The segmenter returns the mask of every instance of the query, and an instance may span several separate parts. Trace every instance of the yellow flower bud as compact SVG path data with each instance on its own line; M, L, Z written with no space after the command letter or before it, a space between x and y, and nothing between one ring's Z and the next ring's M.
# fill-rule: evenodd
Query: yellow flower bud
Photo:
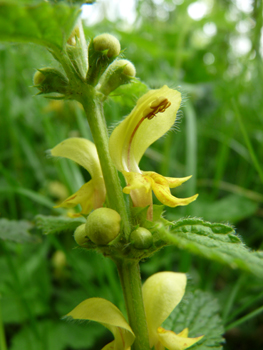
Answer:
M124 59L119 59L121 60L115 60L106 70L101 77L98 84L96 88L105 95L109 95L110 93L121 85L126 84L131 82L133 77L135 77L136 73L136 70L133 64L129 61Z
M52 68L46 67L39 70L35 73L33 80L35 86L39 89L41 93L45 93L45 94L53 92L67 95L68 91L68 81L67 79L62 72L54 68Z
M119 60L118 62L119 66L125 67L124 68L122 72L124 74L131 77L135 77L136 73L136 71L135 67L130 61L126 60L122 59L124 60Z
M52 265L57 269L63 269L67 264L66 256L64 252L59 250L57 250L53 255L51 261L52 259Z
M99 208L94 211L88 216L85 229L86 229L86 234L90 239L94 243L98 245L106 245L117 237L120 231L120 224L121 218L118 212L112 209L108 208Z
M33 81L34 85L36 86L40 85L44 81L46 77L42 72L38 71L34 74Z
M153 238L151 232L145 228L141 227L139 227L131 233L130 238L130 240L133 245L136 249L147 249L152 246L153 242Z
M112 35L107 33L103 33L105 34L101 34L95 37L93 40L94 49L97 51L101 51L108 50L107 55L109 58L112 57L118 56L120 52L121 48L120 43L118 39Z
M74 233L74 238L77 244L81 246L85 245L88 241L88 238L86 233L85 226L87 224L83 224L79 226L78 226Z
M128 60L124 59L119 59L121 60L117 60L109 67L112 71L116 71L120 69L121 69L122 73L130 77L135 77L136 73L136 70L134 65Z

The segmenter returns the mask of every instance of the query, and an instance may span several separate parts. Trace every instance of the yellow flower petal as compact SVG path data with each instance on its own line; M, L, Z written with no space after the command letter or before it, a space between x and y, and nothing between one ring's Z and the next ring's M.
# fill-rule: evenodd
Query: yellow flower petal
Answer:
M90 209L91 210L93 206L93 199L92 197L94 189L92 180L89 181L89 182L85 184L75 193L69 197L60 204L54 207L56 208L60 207L69 209L74 207L79 204L81 204L82 205L83 213Z
M149 178L144 177L142 174L134 172L127 172L123 171L123 176L124 174L127 184L127 186L123 189L123 193L130 194L133 204L136 207L144 207L149 206L149 208L147 214L147 218L148 220L152 220L153 212L153 203L152 198L151 179Z
M179 186L188 180L192 177L191 175L186 177L180 178L165 177L157 173L150 171L143 171L142 173L151 177L154 181L156 183L163 185L168 185L170 189L171 188L174 188Z
M185 177L181 178L177 178L165 177L165 179L166 179L168 183L170 188L174 188L179 186L188 180L193 176L192 175Z
M181 300L185 292L186 282L186 275L182 273L166 272L161 272L153 275L147 279L143 286L143 297L149 333L150 342L150 346L154 346L158 341L158 334L157 330L178 304Z
M102 207L105 200L106 191L103 179L98 179L96 180L91 180L85 184L75 193L69 197L60 204L54 207L56 208L60 207L69 209L74 207L79 204L81 205L82 209L81 214L87 214L93 209Z
M137 207L145 207L150 204L150 207L148 213L148 220L152 220L152 198L151 191L153 190L155 194L159 201L165 205L172 207L181 206L187 205L196 199L198 195L193 196L188 198L178 198L173 196L170 191L170 187L176 187L180 185L184 182L188 180L191 176L182 178L174 178L164 177L157 173L148 171L140 173L122 171L128 185L123 189L123 193L130 194L133 202L133 205Z
M110 153L114 163L118 170L123 171L129 171L140 172L138 165L141 158L147 148L155 141L166 133L171 128L175 121L177 112L180 106L181 100L181 95L178 91L170 89L164 85L161 89L151 90L141 97L132 111L129 116L124 119L114 130L110 138L109 149L110 147Z
M195 338L189 338L184 336L185 332L185 330L178 334L174 333L175 332L165 330L161 327L158 328L158 333L159 339L162 345L169 350L183 350L188 348L200 340L204 336L200 336Z
M184 328L186 329L182 329L184 330L177 334L177 335L181 337L187 338L188 337L189 329L188 328Z
M102 207L106 196L106 190L99 160L96 147L91 141L83 138L69 138L57 145L50 151L52 156L64 157L74 161L85 168L91 174L92 180L85 184L75 193L69 197L56 207L72 208L79 204L81 205L82 209L81 214L88 214L93 209Z
M195 195L190 197L184 198L179 198L175 197L172 195L168 186L158 184L158 183L153 182L152 184L152 188L158 200L165 205L169 206L170 207L183 206L187 205L195 200L198 196L198 194Z
M92 178L98 177L102 177L102 173L98 156L96 146L90 141L86 139L82 138L70 138L63 141L52 149L50 151L52 156L61 157L67 158L74 161L86 169L90 174Z
M91 320L102 324L112 332L114 336L114 341L105 346L103 349L106 350L112 349L117 350L128 350L132 344L135 338L135 336L132 330L119 309L114 305L110 302L104 299L100 298L91 298L82 302L67 315L68 316L74 319Z
M144 177L142 174L134 172L128 172L124 171L122 172L125 177L127 184L127 185L123 190L124 193L129 194L131 190L143 188L146 193L150 191L151 191L151 181Z

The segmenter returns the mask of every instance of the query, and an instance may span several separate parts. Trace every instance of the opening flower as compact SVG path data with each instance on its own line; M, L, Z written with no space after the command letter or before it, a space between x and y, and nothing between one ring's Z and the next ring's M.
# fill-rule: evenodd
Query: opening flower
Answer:
M183 350L188 348L200 340L204 336L200 336L195 338L188 338L188 328L177 334L171 331L166 330L160 326L167 318L182 299L185 292L186 282L187 282L186 275L182 273L166 272L159 272L147 279L143 286L143 297L148 328L149 333L150 347L154 347L155 350L163 350L166 348L170 350Z
M129 350L133 342L134 342L135 336L129 325L120 310L114 305L110 302L104 299L100 298L91 298L82 302L68 314L65 316L75 319L85 320L89 320L97 322L101 324L110 330L114 336L114 340L105 346L104 346L102 350Z
M142 171L139 167L139 163L146 149L155 141L166 133L173 125L175 121L177 112L180 106L181 100L181 94L177 91L164 86L161 89L151 90L139 99L135 107L129 115L114 129L109 142L110 153L114 163L118 170L122 172L125 177L127 185L122 191L131 195L134 206L144 207L150 205L148 213L148 219L152 219L152 189L160 202L168 206L173 207L187 205L196 199L198 194L188 198L180 199L175 197L171 194L170 189L179 186L184 182L188 180L191 176L180 178L175 178L165 177L154 172L148 171Z
M74 161L86 169L90 174L92 179L86 183L75 193L66 199L56 207L72 208L79 204L81 205L82 209L81 214L88 214L92 209L96 209L102 207L106 196L106 191L104 181L96 147L91 141L83 138L69 138L54 147L50 152L52 156L68 158Z

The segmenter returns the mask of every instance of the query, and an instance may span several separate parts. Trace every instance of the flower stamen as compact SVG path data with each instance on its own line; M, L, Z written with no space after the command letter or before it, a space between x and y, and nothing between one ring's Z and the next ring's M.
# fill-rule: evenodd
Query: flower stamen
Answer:
M152 111L145 116L144 119L146 119L146 118L150 120L154 117L155 117L158 112L163 113L171 104L171 102L167 99L165 99L160 102L158 101L164 97L160 97L162 98L157 99L151 104L150 108L154 110ZM156 105L154 104L159 103Z

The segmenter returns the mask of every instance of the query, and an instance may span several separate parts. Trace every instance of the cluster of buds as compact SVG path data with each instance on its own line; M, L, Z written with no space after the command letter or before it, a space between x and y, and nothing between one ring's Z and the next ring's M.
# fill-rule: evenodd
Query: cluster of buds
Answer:
M109 208L103 207L104 208L99 208L93 211L88 215L86 223L82 224L78 226L74 233L74 238L77 244L83 247L87 246L89 240L98 246L105 246L109 244L115 240L118 236L121 230L121 218L118 212L114 210ZM150 248L153 244L153 237L150 231L143 227L139 227L130 233L130 242L135 249L142 250Z
M79 82L85 83L94 87L99 93L103 94L106 98L109 94L120 86L124 84L130 83L135 76L136 72L134 65L129 61L125 59L121 59L121 46L119 40L112 35L106 33L98 35L87 44L81 22L79 21L73 31L67 42L65 51L71 66L71 72L66 74L61 70L50 68L44 68L37 71L34 77L34 86L40 90L40 94L46 94L55 93L51 98L71 99L76 98L76 88ZM53 55L60 62L60 57ZM72 80L72 75L74 78L74 84Z

